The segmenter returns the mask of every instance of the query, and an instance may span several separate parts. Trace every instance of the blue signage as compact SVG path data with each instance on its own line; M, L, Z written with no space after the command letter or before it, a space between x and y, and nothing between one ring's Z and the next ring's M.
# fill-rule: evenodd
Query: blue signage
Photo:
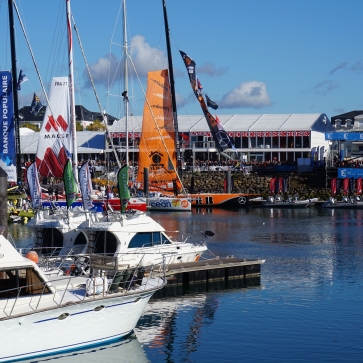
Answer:
M357 132L326 132L325 135L325 140L340 141L363 141L363 133Z
M363 168L338 168L338 178L343 178L341 179L355 177L353 178L357 179L360 177L362 177L363 179Z
M16 160L15 143L14 122L13 98L12 85L12 77L10 71L0 71L1 86L0 99L1 108L0 123L1 131L0 154L0 167L8 174L8 181L17 181L16 170Z

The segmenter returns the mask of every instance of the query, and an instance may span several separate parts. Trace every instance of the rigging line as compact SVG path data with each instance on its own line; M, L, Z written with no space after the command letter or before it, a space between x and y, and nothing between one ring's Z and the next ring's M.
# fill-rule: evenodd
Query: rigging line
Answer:
M103 121L105 125L107 133L108 136L111 142L111 146L113 151L119 168L121 168L121 164L119 159L110 134L108 126L107 119L105 112L104 112L99 99L95 86L89 67L84 51L81 41L77 26L76 25L73 15L71 15L74 26L74 29L76 33L78 39L82 54L85 64L90 81L100 110L100 112L103 117Z
M159 125L158 125L154 115L150 104L148 100L140 79L137 72L134 64L129 54L128 57L130 60L131 65L132 65L137 78L143 94L153 120L159 133L160 137L165 149L168 156L169 156L170 160L173 160L170 154L160 130ZM185 189L177 171L174 165L174 163L172 163L173 167L174 170L178 179L182 186L183 190L185 190Z
M53 114L50 107L49 101L43 82L37 65L35 59L29 40L26 32L17 6L15 0L13 2L19 21L29 49L38 77L41 84L42 89L49 108L50 108L51 114Z

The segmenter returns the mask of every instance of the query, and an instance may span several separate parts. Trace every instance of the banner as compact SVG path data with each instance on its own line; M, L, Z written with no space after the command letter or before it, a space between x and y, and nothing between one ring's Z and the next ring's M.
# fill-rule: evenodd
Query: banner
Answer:
M93 208L94 207L92 203L91 195L93 194L93 190L90 170L88 162L84 163L86 164L83 164L79 171L79 180L81 193L84 207L84 209L89 210Z
M7 173L9 182L17 182L16 163L14 120L13 95L12 86L12 77L10 71L0 71L1 83L1 115L0 122L1 132L0 155L0 167Z
M354 194L355 190L355 181L354 177L351 177L349 180L349 188L350 194Z
M220 153L227 149L231 149L236 150L230 138L219 121L217 117L215 119L209 111L206 103L203 97L202 92L198 85L195 69L197 64L185 53L180 51L182 57L188 73L191 87L192 87L193 91L199 102L209 127L217 148Z
M362 194L362 177L359 177L356 181L356 193L358 194Z
M51 84L49 100L49 104L45 112L42 127L40 133L36 157L36 161L39 174L44 177L47 176L61 178L63 173L64 168L73 151L72 140L72 133L70 111L70 102L68 77L54 77Z
M270 181L270 195L273 195L275 191L276 178L272 178Z
M41 199L41 188L35 162L34 162L28 167L27 172L27 180L30 193L30 195L32 203L32 208L37 208L41 207L42 202Z
M124 164L119 171L117 176L118 184L119 195L121 204L121 212L124 213L126 209L128 202L130 198L130 194L128 186L128 166Z
M310 166L314 166L314 161L317 148L315 147L314 146L311 150L310 155Z
M337 178L333 178L331 181L331 192L332 196L335 196L337 193Z
M73 173L72 164L69 158L64 169L63 176L64 185L65 189L67 206L67 209L69 209L71 205L77 198L78 194L77 185L75 177Z
M347 195L349 190L349 178L344 178L343 183L343 191L344 195Z

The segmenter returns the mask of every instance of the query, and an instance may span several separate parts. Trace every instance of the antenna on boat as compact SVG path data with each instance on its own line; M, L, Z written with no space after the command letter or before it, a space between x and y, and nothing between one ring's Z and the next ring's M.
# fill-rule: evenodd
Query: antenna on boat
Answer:
M10 37L11 53L11 57L12 71L11 69L12 77L13 98L14 104L14 117L15 139L16 163L17 179L19 185L22 181L21 174L21 159L20 142L19 119L18 101L17 86L17 76L16 59L15 36L14 26L13 7L13 0L8 0L8 9L9 19Z
M177 112L175 92L174 78L172 58L170 42L170 32L168 24L168 20L166 6L166 0L162 0L163 6L164 20L166 39L169 70L169 75L171 90L172 99L173 117L175 137L176 150L177 162L177 166L179 177L182 178L182 166L181 159L180 146L178 126Z

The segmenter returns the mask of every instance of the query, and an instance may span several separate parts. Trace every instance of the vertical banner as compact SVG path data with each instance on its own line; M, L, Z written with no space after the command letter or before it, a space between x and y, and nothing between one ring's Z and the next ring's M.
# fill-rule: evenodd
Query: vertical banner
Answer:
M333 178L331 181L331 192L332 196L335 196L337 193L337 178Z
M195 95L199 102L209 127L217 148L220 153L227 149L231 149L235 150L235 148L232 141L217 117L214 118L209 111L206 103L203 96L202 92L202 88L198 79L196 75L196 64L194 60L189 57L185 52L179 51L182 57L187 70L191 86ZM213 101L211 108L215 109L219 106Z
M72 164L70 160L68 160L64 169L63 176L65 191L66 195L67 209L69 209L71 205L77 198L78 191L77 190L77 185L75 177L73 173Z
M362 194L362 177L359 177L356 181L356 193L358 194Z
M128 202L130 198L130 193L128 187L128 167L129 166L126 165L122 166L118 173L117 179L118 181L118 186L119 194L121 205L121 212L124 213L126 209Z
M13 182L17 182L15 143L14 120L13 95L12 86L12 79L10 71L0 71L1 81L1 114L0 118L1 126L0 160L0 167L8 174L8 181Z
M28 167L27 172L27 180L30 193L30 195L32 203L32 208L37 208L41 207L41 188L35 162L34 162Z
M87 162L81 166L79 173L79 180L83 203L85 209L88 210L92 209L94 207L90 196L93 194L93 190L90 172L88 162Z
M275 191L276 178L272 178L270 181L270 195L273 195Z
M349 188L349 178L344 178L343 183L343 194L346 195L348 194Z

